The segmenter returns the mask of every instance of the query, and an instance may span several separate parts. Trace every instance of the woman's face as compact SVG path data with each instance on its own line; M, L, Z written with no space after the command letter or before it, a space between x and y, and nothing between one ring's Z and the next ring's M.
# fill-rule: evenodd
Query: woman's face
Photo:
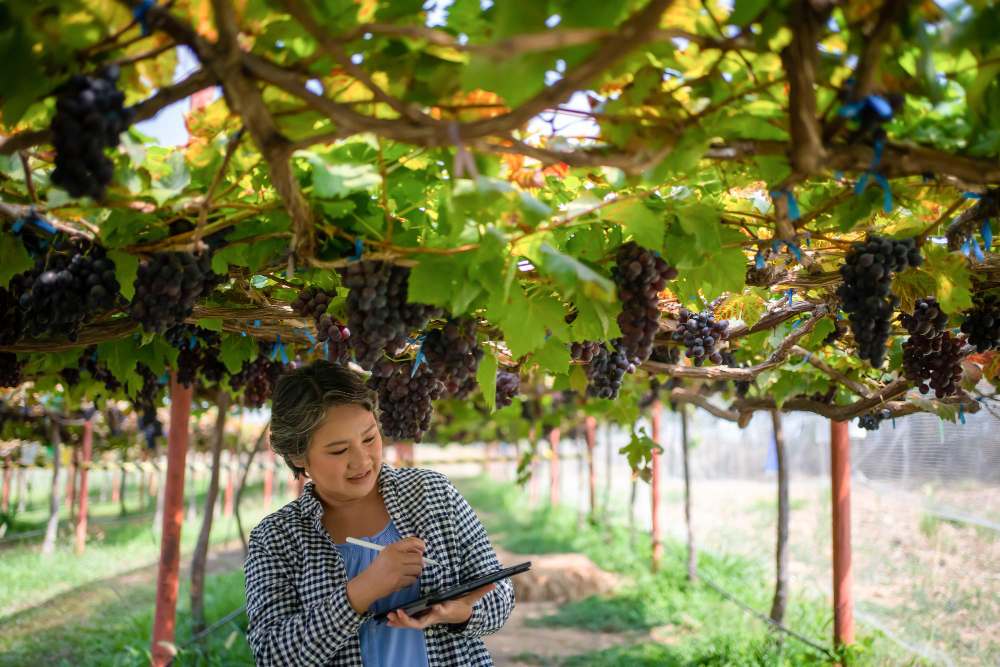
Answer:
M342 405L328 408L325 420L315 432L308 446L303 465L321 497L335 501L347 501L360 499L371 493L376 486L382 459L382 439L374 413L359 405Z

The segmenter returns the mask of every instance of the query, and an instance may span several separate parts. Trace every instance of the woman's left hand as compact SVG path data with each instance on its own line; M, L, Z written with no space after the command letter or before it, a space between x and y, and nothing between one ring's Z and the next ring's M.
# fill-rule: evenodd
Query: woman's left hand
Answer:
M495 589L495 584L489 584L471 592L464 596L431 606L427 612L416 618L407 615L402 609L388 613L388 623L389 627L416 629L421 630L436 624L461 624L469 620L472 614L473 604L490 592Z

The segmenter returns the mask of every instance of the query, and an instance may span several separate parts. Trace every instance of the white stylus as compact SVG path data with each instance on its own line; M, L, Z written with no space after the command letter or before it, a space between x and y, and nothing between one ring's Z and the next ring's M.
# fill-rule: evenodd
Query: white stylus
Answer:
M348 543L378 551L382 551L386 547L374 543L352 537L347 537L346 540ZM425 565L433 565L440 566L440 563L432 559L423 556L423 561Z

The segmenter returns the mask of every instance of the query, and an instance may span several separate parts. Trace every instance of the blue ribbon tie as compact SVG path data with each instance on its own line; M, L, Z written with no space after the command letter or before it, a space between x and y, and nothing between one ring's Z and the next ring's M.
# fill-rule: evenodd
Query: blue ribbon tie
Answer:
M983 198L983 195L979 193L968 191L962 193L962 197L966 199L971 199L978 200Z
M786 296L789 304L792 304L793 301L794 291L793 289L788 289L786 293ZM796 324L798 323L794 324L793 323L793 328L798 325Z
M194 349L197 347L198 343L196 336L192 335L189 337L188 344L188 348L190 349Z
M785 244L789 249L792 255L801 263L802 259L802 253L800 247L796 244L792 242L786 241Z
M298 330L305 335L309 341L315 345L317 342L315 338L311 332L306 328L301 328Z
M965 256L969 256L971 249L971 244L970 239L966 238L963 243L961 247L961 251Z
M411 371L411 378L414 376L421 363L425 361L424 351L423 349L425 337L426 336L422 335L418 337L420 343Z
M993 238L992 229L989 218L983 221L981 228L981 232L983 239L985 249L988 253L991 249Z
M270 358L272 361L276 359L276 357L280 355L283 364L288 364L288 357L283 343L282 343L280 334L278 334L274 345L272 351Z
M787 189L778 190L769 191L773 199L780 195L784 195L786 199L788 207L788 216L789 220L794 221L800 219L801 216L799 207L795 198L791 191Z
M133 8L133 18L140 24L141 30L141 34L145 36L150 34L150 28L147 21L147 16L149 9L155 5L155 0L143 0L140 4Z
M764 256L762 252L758 250L755 256L755 268L759 270L765 268L765 261Z
M964 412L964 404L959 403L959 410L958 417L961 423L964 425L966 424L966 420Z
M358 261L362 258L363 252L363 242L361 237L355 238L354 250L354 254L348 258L350 262L351 261Z
M253 325L255 328L259 328L261 325L261 320L259 319L255 319Z
M973 253L977 261L981 262L985 261L985 257L977 239L973 236L972 238Z

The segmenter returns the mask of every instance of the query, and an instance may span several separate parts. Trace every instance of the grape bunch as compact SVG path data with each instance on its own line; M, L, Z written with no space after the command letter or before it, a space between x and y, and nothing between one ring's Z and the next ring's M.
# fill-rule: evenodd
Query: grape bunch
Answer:
M271 360L267 352L267 345L263 343L258 343L258 355L253 361L244 361L240 371L230 376L230 385L234 391L243 390L243 404L248 407L255 408L263 407L272 394L275 384L286 368L279 360Z
M872 412L862 415L858 419L858 425L862 428L871 431L878 430L882 421L891 418L891 412L887 409L883 409L877 412Z
M441 314L441 310L428 305L407 303L409 269L377 261L366 260L350 264L345 271L344 284L350 288L347 301L348 324L351 334L350 341L357 363L369 371L384 353L397 354L405 347L407 336L411 331L424 328L429 320Z
M728 320L716 321L709 312L694 313L685 308L681 308L679 312L679 325L672 335L673 340L682 342L687 349L686 356L692 358L695 366L701 366L707 358L715 364L720 364L724 361L721 352L715 348L720 341L726 340L728 333Z
M23 332L22 311L20 307L18 296L12 291L0 287L0 345L11 345L21 337Z
M16 294L20 313L22 332L34 337L46 334L64 334L72 341L76 340L81 325L99 314L105 313L118 305L120 298L114 263L107 257L103 248L89 243L75 240L61 243L46 255L37 257L34 268L17 276L11 282L12 293ZM5 333L6 337L15 336L16 330L8 324L12 330Z
M140 262L134 285L135 293L130 306L130 316L140 323L147 332L163 333L167 328L183 322L193 311L193 306L198 299L207 295L223 281L223 277L211 272L211 256L207 252L197 257L188 252L165 252L153 254Z
M137 414L141 413L147 415L151 414L155 417L161 387L159 379L151 369L140 361L135 368L142 380L142 383L135 395L131 397L132 404Z
M496 381L496 408L502 408L511 405L520 388L520 378L519 374L500 370L497 372Z
M437 379L428 365L421 363L413 373L413 361L398 362L388 359L381 359L372 367L372 374L368 381L369 386L379 393L380 422L384 433L392 438L419 441L430 426L433 409L433 401L440 397L445 390L444 384Z
M308 286L301 290L296 297L291 306L295 312L303 316L318 320L326 311L333 296L331 293L316 287Z
M88 372L93 381L103 383L106 390L111 394L121 388L121 384L106 366L98 361L97 350L96 346L90 346L82 353L77 362L79 370Z
M977 351L981 352L1000 347L1000 303L994 295L987 295L983 297L976 297L973 308L967 312L960 330L967 335L969 343L976 347Z
M316 322L318 341L328 344L328 360L335 363L346 364L350 359L350 339L351 333L349 328L339 321L324 313Z
M599 352L602 346L599 341L577 341L570 344L570 355L573 360L581 361L588 364Z
M20 385L22 381L22 376L21 372L23 363L18 360L16 354L5 352L0 352L0 387L14 388Z
M677 277L677 270L667 264L665 260L633 242L628 242L618 248L615 266L612 273L622 305L622 310L618 317L618 322L622 335L622 346L632 363L638 365L646 361L651 354L654 337L659 328L658 294L666 285L667 281Z
M612 351L603 346L590 363L587 369L588 386L587 387L587 396L609 399L617 398L626 372L631 373L635 371L635 365L630 361L627 353L623 348L621 338L612 341Z
M209 383L218 383L225 374L226 369L220 357L221 351L221 338L218 333L204 328L186 324L173 326L165 332L164 336L169 343L178 350L177 365L177 382L184 386L191 386L199 376Z
M423 351L427 362L438 379L444 383L446 394L452 397L465 398L476 386L475 375L484 353L476 338L476 321L472 318L463 318L458 320L451 319L441 328L428 332L423 343Z
M733 387L737 396L742 399L747 397L752 384L752 380L733 380ZM745 368L749 366L747 362L742 363L738 363L731 351L726 350L721 353L723 365L733 368Z
M927 395L932 387L938 399L956 393L962 374L961 355L964 339L960 336L954 336L947 330L948 318L934 298L917 300L913 314L900 315L900 322L911 335L903 345L903 373L909 380L919 383L920 392Z
M89 196L98 200L103 198L106 186L112 181L114 165L105 154L105 149L116 147L120 140L120 134L126 130L132 119L131 109L123 108L124 96L116 87L118 67L104 68L97 76L75 75L57 89L56 112L51 124L56 166L51 175L51 182L65 189L72 197Z
M845 264L839 269L844 282L836 291L849 317L851 329L858 348L859 358L868 360L874 368L880 368L884 364L886 342L889 336L893 312L900 300L890 292L892 273L920 265L922 259L913 239L895 240L874 235L870 235L865 243L855 243L845 258Z

